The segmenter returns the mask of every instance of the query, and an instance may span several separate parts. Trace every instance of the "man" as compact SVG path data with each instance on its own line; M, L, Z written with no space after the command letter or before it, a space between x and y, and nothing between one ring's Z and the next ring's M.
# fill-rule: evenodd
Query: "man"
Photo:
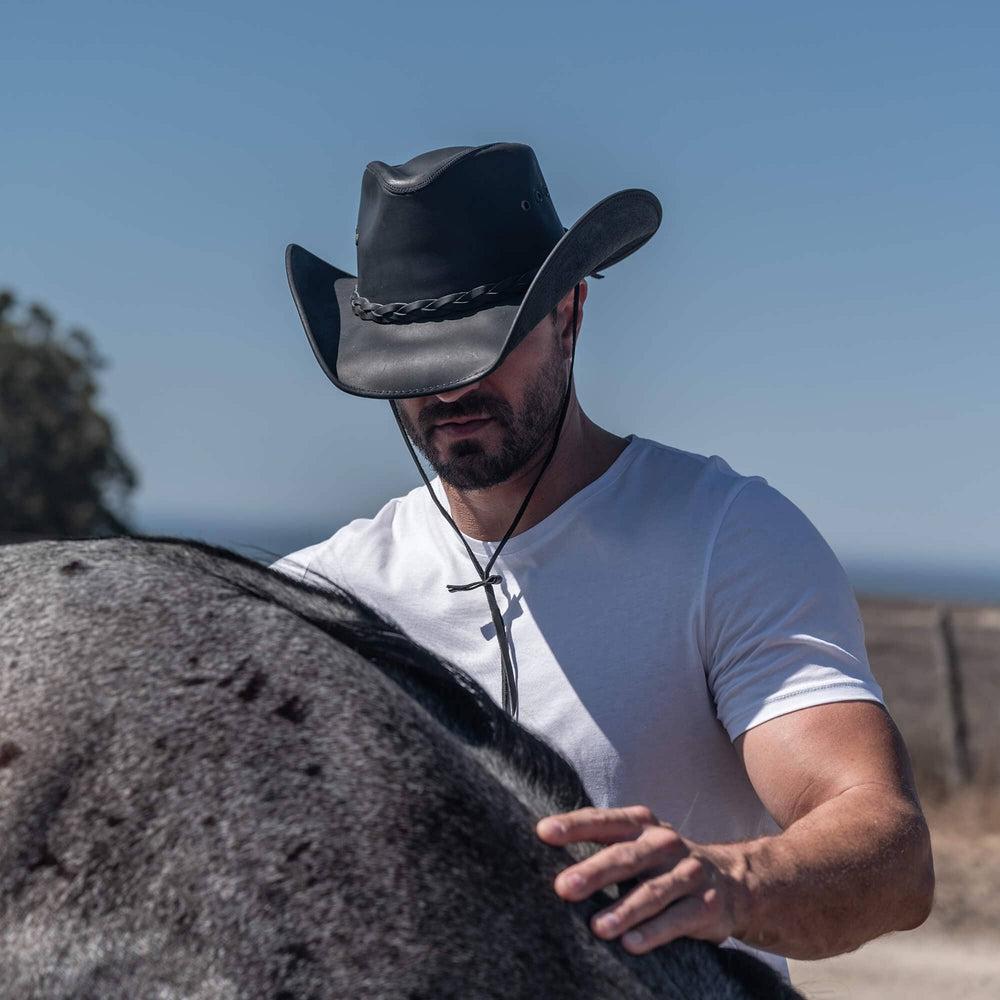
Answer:
M594 920L593 932L639 954L685 935L752 948L788 975L784 957L817 958L849 950L887 931L915 927L927 917L934 888L930 846L903 745L869 670L856 601L839 562L804 514L760 477L739 475L717 456L706 458L637 437L614 435L587 418L576 396L571 376L587 281L645 244L661 224L660 202L648 191L627 188L600 201L569 230L561 225L530 146L498 143L430 151L396 167L374 160L364 172L359 220L357 278L292 245L286 257L292 291L316 358L336 386L355 395L388 399L425 484L315 545L280 560L275 567L315 583L338 582L395 620L415 639L468 671L525 724L554 744L578 769L596 807L541 820L537 835L555 845L586 839L608 846L559 874L554 890L575 901L611 884L637 879L635 887ZM641 312L641 303L621 303L623 323ZM421 451L438 475L429 481L413 449Z

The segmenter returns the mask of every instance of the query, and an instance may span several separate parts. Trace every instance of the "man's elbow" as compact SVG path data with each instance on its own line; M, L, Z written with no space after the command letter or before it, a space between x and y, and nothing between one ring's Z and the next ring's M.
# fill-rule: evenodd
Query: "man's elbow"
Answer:
M903 852L906 868L902 881L906 888L898 912L897 930L911 930L920 926L928 919L933 906L935 886L935 876L931 840L927 824L921 816L919 821L911 831L909 849Z

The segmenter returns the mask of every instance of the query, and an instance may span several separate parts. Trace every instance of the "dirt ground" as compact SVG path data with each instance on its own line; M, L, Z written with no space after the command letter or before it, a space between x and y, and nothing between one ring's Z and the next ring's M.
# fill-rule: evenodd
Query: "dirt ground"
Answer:
M1000 1000L1000 824L996 823L996 802L987 806L972 800L943 809L929 809L937 882L934 908L928 921L918 930L889 935L877 940L852 953L817 962L790 962L792 982L811 1000L924 1000Z

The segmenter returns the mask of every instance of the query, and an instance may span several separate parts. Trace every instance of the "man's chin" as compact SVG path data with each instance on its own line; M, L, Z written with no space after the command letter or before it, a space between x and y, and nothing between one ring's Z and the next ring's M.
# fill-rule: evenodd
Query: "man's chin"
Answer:
M453 449L446 458L430 462L442 481L458 489L467 490L488 489L507 480L513 472L498 457L472 442L462 442L460 448Z

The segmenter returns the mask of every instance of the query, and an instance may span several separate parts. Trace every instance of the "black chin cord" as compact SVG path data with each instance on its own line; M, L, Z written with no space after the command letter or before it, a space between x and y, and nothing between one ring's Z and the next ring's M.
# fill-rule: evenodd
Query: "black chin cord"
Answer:
M438 499L402 423L395 400L390 400L390 406L404 440L435 505L455 531L466 550L479 576L479 580L466 584L447 584L448 592L469 591L482 587L486 595L501 652L501 681L503 709L516 719L518 712L518 699L517 680L511 659L507 632L493 588L502 584L503 577L490 573L504 546L513 534L557 449L572 390L576 343L579 296L579 282L574 289L572 354L568 380L560 410L555 436L537 477L528 491L516 515L484 569L449 513Z

